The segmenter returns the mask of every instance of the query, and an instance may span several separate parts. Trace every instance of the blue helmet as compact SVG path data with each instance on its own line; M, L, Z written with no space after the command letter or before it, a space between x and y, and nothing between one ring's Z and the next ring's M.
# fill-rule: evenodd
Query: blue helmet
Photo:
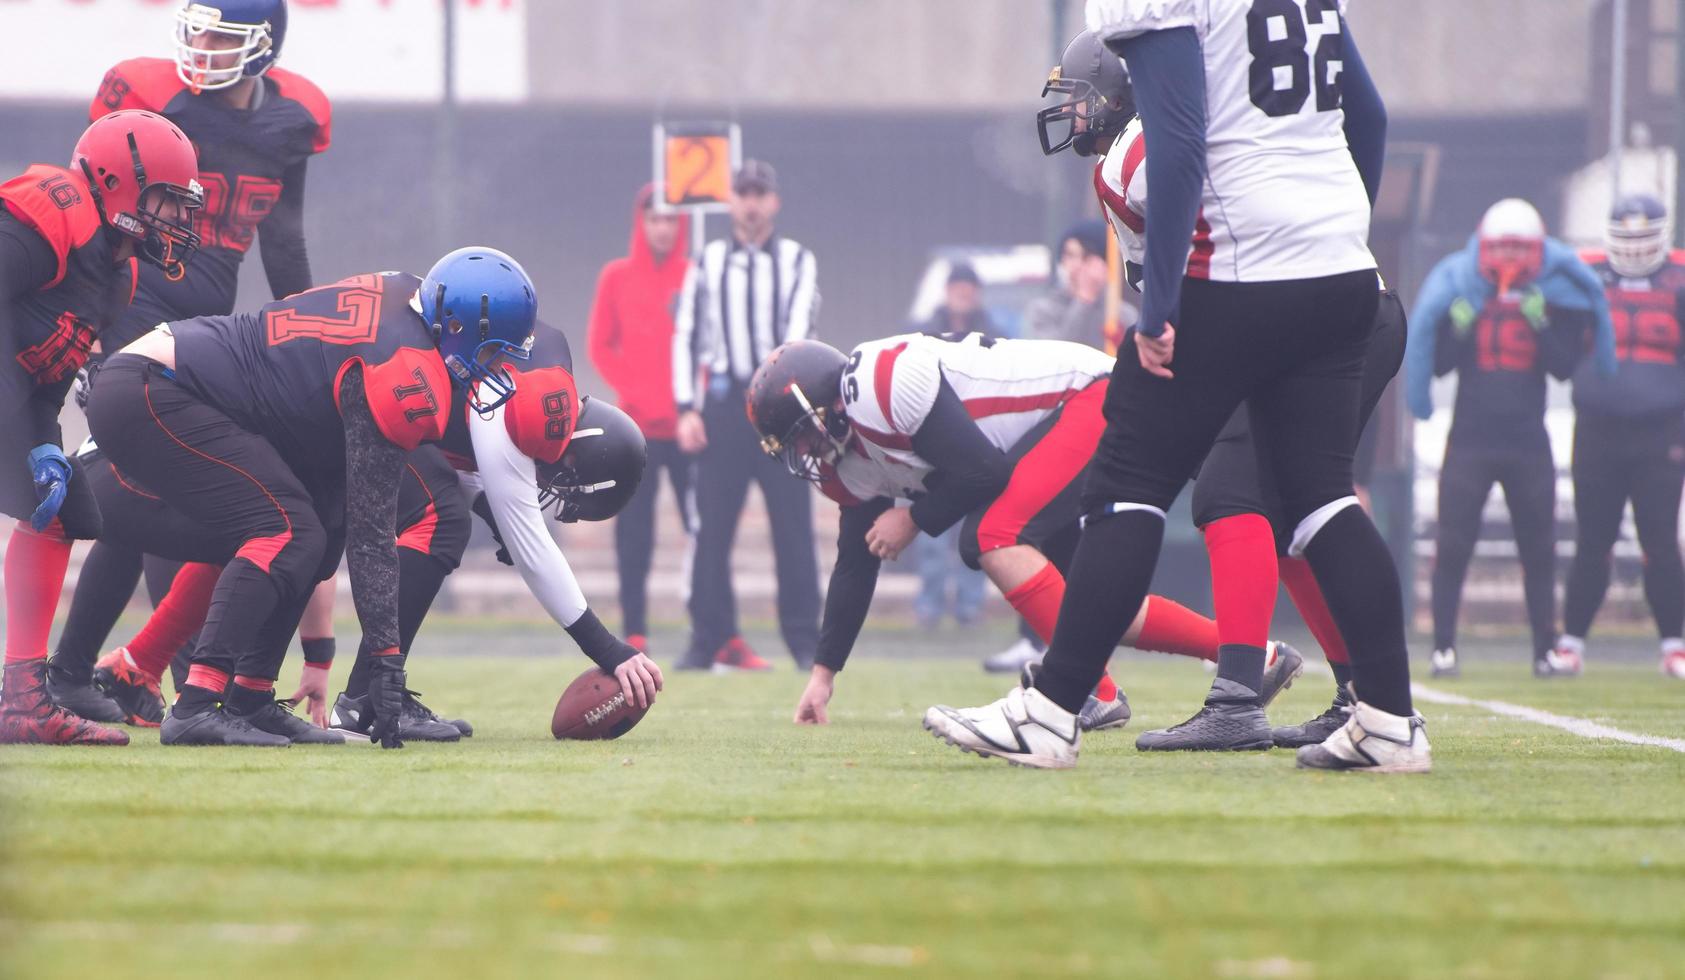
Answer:
M227 88L247 77L260 76L273 65L283 44L287 26L286 0L210 0L204 3L190 2L176 13L175 59L179 78L195 92ZM225 39L233 43L207 43L214 39Z
M1612 208L1606 235L1606 249L1611 268L1619 275L1636 278L1650 275L1662 266L1667 257L1671 241L1671 229L1667 210L1660 200L1649 194L1638 193L1623 196Z
M455 250L437 261L423 279L418 295L419 305L453 381L468 391L469 403L483 415L508 401L515 391L515 381L499 366L504 358L526 360L530 355L537 310L536 295L531 280L516 260L503 252L489 247L473 246Z

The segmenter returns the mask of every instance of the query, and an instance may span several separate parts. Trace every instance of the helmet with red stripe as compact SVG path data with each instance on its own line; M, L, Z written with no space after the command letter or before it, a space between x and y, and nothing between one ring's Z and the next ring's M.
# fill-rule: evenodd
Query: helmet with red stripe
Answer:
M104 222L139 243L136 251L144 259L162 269L173 282L185 274L185 264L200 242L191 225L191 211L203 206L204 194L197 180L198 164L196 151L182 131L162 115L131 108L103 115L86 129L74 148L71 165L84 175Z
M1536 277L1542 268L1545 228L1542 218L1530 202L1517 198L1507 198L1495 203L1484 213L1478 229L1479 271L1483 277L1496 284L1501 292L1529 282Z

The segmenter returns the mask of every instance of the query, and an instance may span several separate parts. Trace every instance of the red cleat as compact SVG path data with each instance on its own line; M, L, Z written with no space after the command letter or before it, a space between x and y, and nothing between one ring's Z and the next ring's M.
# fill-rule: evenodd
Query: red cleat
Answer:
M126 733L87 721L56 706L48 696L45 687L46 659L8 663L4 668L4 689L0 693L0 744L41 744L126 745L130 742Z
M162 698L159 678L149 676L134 664L126 647L120 647L97 661L94 676L95 682L124 712L126 723L135 727L156 728L160 726L164 713L164 702Z
M772 671L772 665L757 655L741 636L733 636L716 654L713 668L715 672L744 671Z

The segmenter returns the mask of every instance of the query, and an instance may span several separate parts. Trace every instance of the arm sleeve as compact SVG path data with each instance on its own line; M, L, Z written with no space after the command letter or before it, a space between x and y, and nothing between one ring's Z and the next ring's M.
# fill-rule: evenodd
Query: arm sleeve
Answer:
M283 174L281 192L273 208L258 227L263 265L272 294L278 300L307 290L314 286L303 234L303 219L306 161L301 160Z
M599 276L588 319L587 336L588 350L591 361L605 382L617 391L622 390L621 371L621 331L611 298L609 269L605 268Z
M1342 16L1341 25L1344 45L1341 84L1345 134L1350 151L1371 205L1375 203L1380 187L1386 148L1387 115L1384 103L1361 58L1347 23Z
M1199 41L1191 26L1152 31L1109 43L1113 51L1125 57L1146 135L1146 177L1152 190L1147 207L1146 224L1154 230L1147 243L1141 320L1137 328L1149 336L1159 336L1165 323L1178 319L1180 288L1207 170L1204 64Z
M832 571L826 596L815 663L835 671L843 669L868 613L881 563L866 547L866 534L878 516L894 505L888 498L875 498L862 504L842 507L840 511L837 561Z
M384 436L373 416L365 392L362 367L356 366L347 372L340 386L340 406L346 436L346 561L352 588L354 605L367 643L376 652L399 647L398 615L397 488L407 453Z
M911 437L914 450L936 469L925 481L927 492L911 505L911 517L921 530L933 536L941 534L979 506L999 495L1010 479L1013 467L1010 459L988 441L945 378L940 381L935 400L923 423Z
M819 305L816 260L810 249L802 248L795 264L795 283L792 289L790 310L784 338L785 342L808 338L813 335Z
M672 352L672 372L674 401L680 413L699 408L696 389L697 361L696 355L702 297L705 291L702 282L705 251L689 267L680 292L674 318L675 324Z

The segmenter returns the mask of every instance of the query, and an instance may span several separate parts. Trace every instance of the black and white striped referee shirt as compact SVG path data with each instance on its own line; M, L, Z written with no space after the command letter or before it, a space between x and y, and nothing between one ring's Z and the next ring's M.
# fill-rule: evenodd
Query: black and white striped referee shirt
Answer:
M812 335L819 302L815 258L811 251L794 240L773 235L761 249L728 238L708 242L687 273L675 313L673 349L674 400L680 412L701 408L698 379L728 376L745 385L758 365L780 344Z

